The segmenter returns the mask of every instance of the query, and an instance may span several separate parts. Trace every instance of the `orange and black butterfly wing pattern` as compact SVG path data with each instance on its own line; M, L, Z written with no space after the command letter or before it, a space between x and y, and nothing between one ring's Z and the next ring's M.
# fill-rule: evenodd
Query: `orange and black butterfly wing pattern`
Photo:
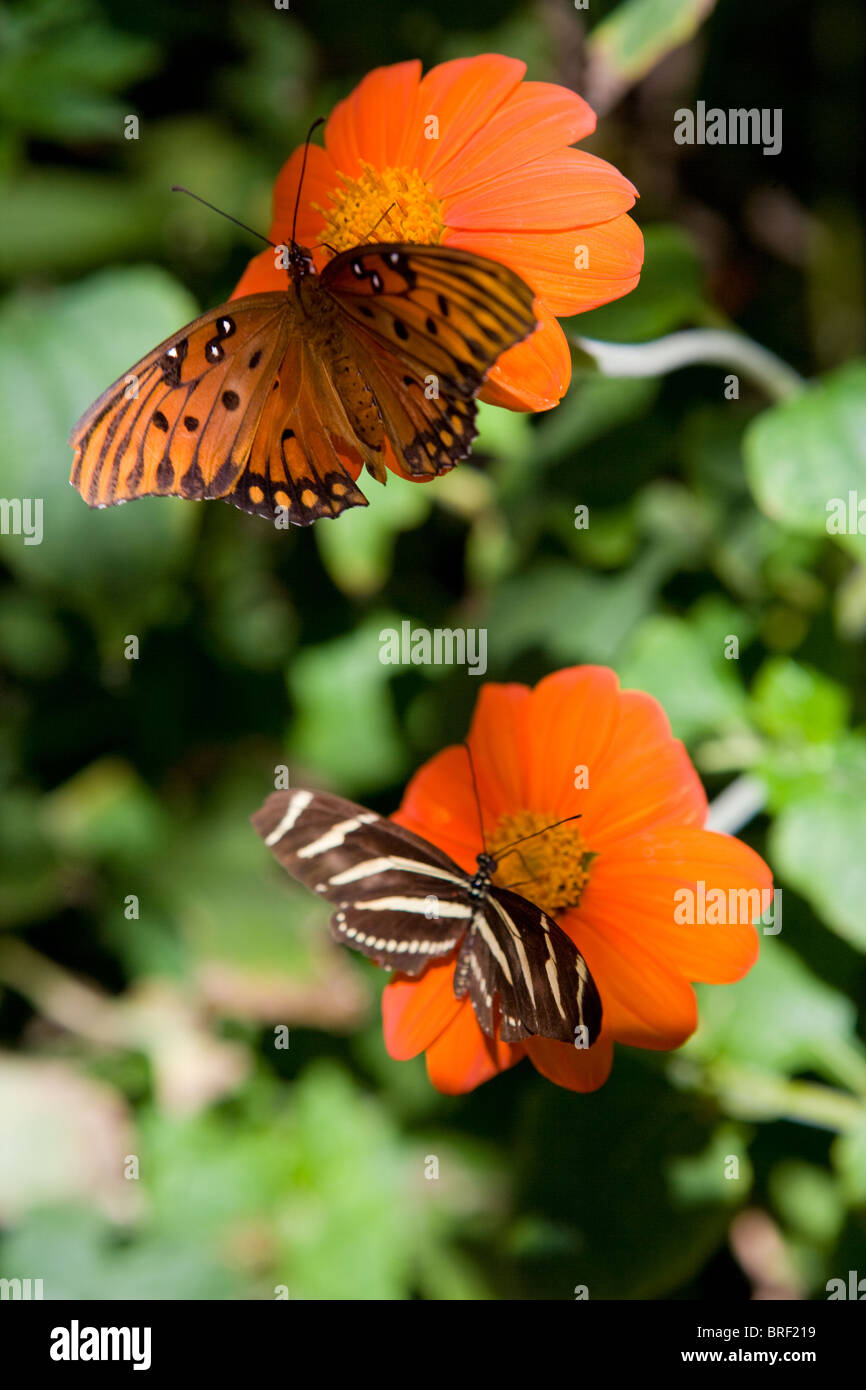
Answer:
M498 262L452 247L394 243L363 246L340 254L322 271L321 282L354 326L353 346L358 365L377 401L385 429L399 461L410 476L423 477L446 471L468 454L475 434L475 398L486 376L502 353L528 336L536 326L532 290L518 275ZM352 410L351 382L348 382L347 407Z
M351 442L354 436L331 379L299 327L291 337L280 362L251 447L246 467L224 499L241 509L274 521L282 514L290 524L306 525L323 518L333 518L349 507L369 505L354 480L363 461Z
M430 383L415 365L398 360L374 338L368 336L366 344L358 343L359 371L374 397L381 415L379 452L383 454L384 439L388 438L403 473L417 480L433 478L448 471L469 454L477 434L475 401L433 391ZM378 469L368 462L369 471L383 481Z
M151 352L108 389L74 427L70 441L75 451L71 481L91 507L101 507L148 495L225 499L250 513L303 525L367 503L355 480L363 465L382 482L389 462L408 476L421 479L447 471L468 454L475 434L475 396L499 355L535 329L532 291L512 270L481 257L452 248L395 243L362 247L336 257L319 277L304 278L286 291L243 297L197 319Z
M69 440L76 452L70 480L90 506L103 507L147 495L174 495L192 499L221 497L230 492L244 469L297 313L296 300L286 292L247 296L202 316L157 347L106 390L75 426Z

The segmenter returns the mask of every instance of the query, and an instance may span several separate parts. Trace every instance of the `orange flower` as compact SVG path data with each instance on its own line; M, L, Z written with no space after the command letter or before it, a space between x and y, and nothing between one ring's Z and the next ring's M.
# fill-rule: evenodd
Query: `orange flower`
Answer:
M696 1001L690 982L730 983L745 974L758 956L758 936L750 922L768 906L772 875L760 857L736 838L702 829L708 808L703 788L682 744L674 739L662 707L647 693L620 690L616 675L605 667L581 666L554 673L535 687L489 684L482 688L469 737L489 851L495 854L518 837L579 812L582 819L530 840L520 849L524 863L504 857L494 881L502 886L529 879L519 891L553 917L581 950L600 993L604 1015L601 1036L588 1051L540 1037L509 1045L482 1034L468 998L456 1000L453 991L454 960L430 967L417 981L395 978L383 995L384 1036L391 1056L402 1061L425 1051L430 1080L443 1093L467 1092L527 1056L548 1079L577 1092L598 1089L609 1076L615 1042L662 1051L680 1046L697 1026ZM433 842L471 873L482 845L468 759L463 747L448 747L414 776L394 820ZM708 925L717 917L728 925Z
M418 59L374 70L333 111L324 129L325 148L310 146L296 231L297 242L312 249L318 270L330 256L325 243L338 252L372 239L446 244L468 249L510 266L535 290L539 327L529 339L508 351L490 373L481 398L516 410L546 410L559 403L571 379L571 353L556 316L570 316L620 297L637 285L643 254L642 234L626 214L637 194L632 184L609 163L569 146L594 131L595 115L583 99L560 85L524 80L525 63L497 54L440 63L422 78ZM303 152L296 149L278 176L270 238L288 244ZM275 269L272 250L253 258L234 295L286 288L285 272Z

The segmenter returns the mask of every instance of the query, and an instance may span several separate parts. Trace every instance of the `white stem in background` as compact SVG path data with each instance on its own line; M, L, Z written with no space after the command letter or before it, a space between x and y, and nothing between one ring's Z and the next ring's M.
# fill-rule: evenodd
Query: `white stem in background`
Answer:
M574 345L592 357L603 375L615 377L655 377L692 365L709 364L726 366L750 378L775 401L781 401L800 392L807 384L802 377L774 354L738 332L721 329L694 329L674 333L646 343L634 344L611 343L583 337L572 338Z
M705 828L728 834L734 834L750 821L765 807L768 789L760 779L750 774L744 774L737 777L710 805Z

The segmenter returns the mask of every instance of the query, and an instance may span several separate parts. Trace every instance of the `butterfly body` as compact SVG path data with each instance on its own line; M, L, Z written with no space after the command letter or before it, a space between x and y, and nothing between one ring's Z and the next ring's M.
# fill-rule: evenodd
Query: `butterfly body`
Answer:
M454 996L468 997L483 1033L510 1043L536 1035L590 1047L600 1032L602 1009L597 990L581 953L563 930L536 906L513 891L492 885L497 860L485 853L479 854L475 873L470 876L438 848L394 822L331 794L300 789L272 794L252 819L256 830L288 873L336 905L330 928L336 940L357 949L383 967L416 978L432 963L454 959Z
M75 426L69 439L75 451L71 481L91 507L105 507L140 496L169 495L193 499L221 498L251 513L302 525L368 502L355 482L362 466L382 482L388 466L419 481L444 473L469 452L475 433L475 397L499 355L534 330L533 293L517 275L494 261L449 247L385 243L363 246L336 256L319 274L308 249L292 245L287 260L287 290L241 297L199 318L153 350L103 393Z
M467 891L472 898L481 898L490 889L492 878L497 866L497 861L491 856L482 851L477 857L477 865L476 872L469 881Z
M288 262L287 269L290 281L297 286L302 279L317 275L313 255L309 249L301 246L296 242L292 242L288 249Z

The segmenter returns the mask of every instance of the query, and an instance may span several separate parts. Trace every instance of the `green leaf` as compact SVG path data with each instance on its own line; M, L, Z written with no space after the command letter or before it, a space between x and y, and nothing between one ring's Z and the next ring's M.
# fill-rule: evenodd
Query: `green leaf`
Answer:
M816 743L834 739L846 725L850 708L850 697L842 687L819 672L788 657L770 657L757 673L751 692L751 707L756 723L773 738L791 738Z
M769 833L769 858L780 876L805 898L829 927L860 951L866 951L866 917L863 912L866 901L866 771L861 767L846 778L828 777L809 794L784 806Z
M770 1177L770 1192L773 1204L789 1227L801 1238L817 1245L829 1245L836 1239L844 1222L844 1205L838 1181L823 1169L801 1160L788 1159L774 1165ZM844 1141L837 1138L836 1147Z
M149 190L130 184L116 174L103 175L40 166L9 179L0 191L4 207L4 232L0 247L0 277L11 280L33 278L40 282L48 275L74 275L117 258L145 256L157 240L160 227L160 201ZM116 374L130 363L121 363ZM148 343L139 355L156 343Z
M642 624L618 664L622 686L644 690L655 696L665 708L676 736L688 741L705 734L737 732L748 726L746 699L738 678L736 661L725 659L723 641L711 646L698 627L681 618L653 614Z
M381 632L388 627L400 631L400 619L383 613L358 627L353 633L300 652L289 670L287 683L298 710L290 735L290 747L294 757L333 781L342 794L352 795L391 784L404 772L406 758L388 690L391 677L399 668L381 662Z
M129 860L152 853L160 843L165 827L164 814L160 805L126 762L118 758L105 758L89 766L47 796L42 803L42 818L48 836L61 851L84 857L118 857Z
M758 504L768 516L790 528L811 535L832 535L861 561L866 555L866 505L860 513L857 504L866 501L866 361L856 360L812 383L800 394L768 410L754 420L747 431L744 444L748 480Z
M355 596L367 596L378 591L388 579L398 534L418 527L428 516L432 502L428 487L390 474L384 489L372 483L373 494L369 507L352 509L335 525L327 524L315 526L315 538L324 564L334 582L344 593Z
M828 1059L835 1058L841 1040L854 1040L857 1010L851 1000L816 977L795 953L774 936L762 935L759 961L743 979L726 987L698 986L700 1023L698 1029L682 1050L682 1056L695 1055L711 1063L720 1059L787 1074L812 1069L837 1079Z
M667 53L687 42L698 30L702 22L714 8L715 0L624 0L612 13L593 29L587 44L592 61L621 80L633 83L650 71Z
M230 1271L218 1263L219 1252L203 1243L191 1243L168 1234L159 1237L121 1238L116 1226L76 1207L41 1209L3 1240L0 1250L0 1270L5 1277L18 1277L21 1270L39 1270L45 1300L93 1299L126 1301L140 1299L195 1300L223 1300L241 1296L241 1286L237 1270Z
M5 423L0 438L0 495L7 499L35 499L42 502L41 543L29 544L24 534L0 534L0 553L19 578L51 589L120 636L137 630L170 601L172 591L164 586L184 557L199 512L195 506L172 499L146 499L122 508L92 511L67 483L72 459L66 436L76 419L109 382L190 317L195 307L187 296L164 272L146 268L104 272L68 290L46 294L20 294L0 310L0 415Z
M851 1204L866 1207L866 1115L863 1122L852 1130L837 1137L833 1144L832 1151L833 1164L840 1176L847 1199Z
M731 1124L722 1124L714 1131L705 1150L701 1154L671 1160L669 1168L669 1183L679 1207L686 1208L708 1202L720 1200L738 1204L751 1187L753 1174L742 1132ZM727 1175L736 1173L736 1177Z
M0 798L0 874L3 884L3 892L0 901L0 927L17 926L61 910L69 898L68 879L43 829L44 801L36 792L21 786L4 786Z
M0 53L0 123L34 136L68 143L101 138L121 138L127 105L103 95L123 88L157 68L160 48L146 39L121 32L93 16L90 5L73 0L61 7L49 0L38 0L25 7L5 8Z
M841 748L849 741L841 740L839 744L811 743L798 741L764 743L754 763L753 771L767 787L767 805L775 814L789 804L798 803L823 790L827 779L839 775L838 762Z
M496 593L487 619L491 660L502 665L522 651L540 648L555 663L564 664L576 661L612 661L640 619L650 610L654 593L669 571L664 556L649 550L629 569L608 578L558 562L547 562L501 585Z
M478 435L473 445L473 454L490 454L497 458L519 459L531 448L536 436L531 424L531 417L527 413L507 410L479 400L477 420ZM453 477L453 473L445 476Z
M188 1247L209 1246L217 1253L240 1243L245 1231L255 1238L266 1271L259 1296L273 1298L275 1284L287 1286L290 1299L404 1299L422 1279L428 1253L435 1258L447 1250L457 1217L474 1214L492 1205L489 1159L482 1184L452 1140L425 1147L407 1142L384 1106L333 1064L314 1064L289 1090L263 1084L248 1094L235 1115L207 1113L188 1123L167 1124L155 1116L146 1130L142 1168L153 1175L149 1187L155 1236L181 1238ZM425 1182L424 1157L431 1152L439 1158L440 1181Z
M68 657L68 648L63 631L49 607L36 596L7 585L0 599L0 665L10 672L43 679L56 673Z

